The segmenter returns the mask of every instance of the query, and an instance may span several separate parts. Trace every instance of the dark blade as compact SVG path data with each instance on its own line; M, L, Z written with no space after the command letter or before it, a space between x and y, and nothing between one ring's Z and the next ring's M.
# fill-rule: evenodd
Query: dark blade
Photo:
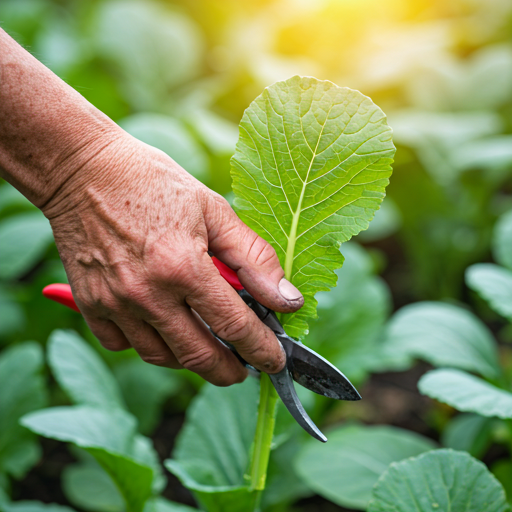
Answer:
M304 387L316 393L333 399L353 401L360 400L361 396L345 375L328 361L311 349L300 343L295 341L286 335L277 334L278 338L284 347L287 354L287 366L294 380Z
M322 433L314 423L304 409L296 393L291 376L286 366L282 371L276 374L268 374L278 394L285 406L300 426L313 437L322 442L326 442L327 438Z

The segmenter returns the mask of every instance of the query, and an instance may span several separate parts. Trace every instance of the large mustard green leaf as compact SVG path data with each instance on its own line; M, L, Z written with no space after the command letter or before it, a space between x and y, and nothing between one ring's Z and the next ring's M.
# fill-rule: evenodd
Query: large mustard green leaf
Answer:
M385 115L369 98L356 91L312 78L296 76L266 88L262 94L252 102L241 120L239 140L232 161L233 188L235 195L235 209L242 220L275 247L287 278L305 295L305 305L299 312L283 316L283 323L289 335L302 338L308 331L307 319L316 316L315 293L335 286L337 277L334 271L342 266L343 257L339 250L340 245L367 227L381 203L391 174L391 164L395 149Z

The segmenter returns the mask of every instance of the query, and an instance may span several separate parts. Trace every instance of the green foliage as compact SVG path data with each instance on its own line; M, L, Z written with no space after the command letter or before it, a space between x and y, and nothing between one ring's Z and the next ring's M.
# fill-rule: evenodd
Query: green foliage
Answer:
M475 414L459 414L451 420L442 433L442 442L443 446L456 450L469 452L472 456L479 458L486 452L491 442L491 433L493 421L486 417Z
M93 463L87 463L85 464L75 464L66 467L63 476L62 485L68 499L78 508L94 512L121 512L124 508L124 502L121 494L113 481L100 466Z
M25 414L43 407L47 404L47 395L42 374L43 364L43 355L41 347L36 342L25 342L6 349L0 356L0 475L6 473L18 479L23 477L26 473L41 457L41 451L38 442L33 435L18 423L19 419Z
M48 361L53 373L59 384L67 393L75 404L89 405L107 410L122 409L124 405L117 384L108 368L95 351L88 345L73 331L55 330L50 337L48 347Z
M510 510L502 487L499 483L482 463L474 459L466 453L449 450L435 450L401 462L392 464L379 479L374 488L367 512L424 512L452 510L458 512L504 512Z
M154 475L152 469L138 452L136 437L136 423L132 417L122 410L106 411L88 406L76 406L72 407L55 407L25 415L22 420L22 425L40 435L66 442L70 442L84 449L94 457L115 483L124 498L128 512L141 512L145 502L151 494L151 487Z
M434 444L431 440L404 430L392 427L370 427L351 425L338 428L328 434L329 441L325 445L309 440L299 454L296 463L298 473L308 486L319 494L342 506L364 510L369 502L373 485L390 464L434 448Z
M21 277L40 261L53 239L51 228L48 221L41 212L27 212L12 216L0 222L0 277L4 279L15 279Z
M316 316L315 292L332 288L337 283L334 271L344 263L339 250L340 244L366 228L381 203L391 170L394 148L384 114L371 100L358 92L314 79L297 76L267 88L246 110L240 125L240 136L232 163L233 187L236 211L242 220L273 245L289 280L298 287L305 298L305 305L298 312L283 316L283 324L288 334L300 338L308 332L308 319Z
M503 419L512 418L512 393L499 388L477 377L456 369L439 369L429 372L421 378L418 387L422 393L452 406L461 411L468 412L474 412L487 417L498 417Z
M187 419L184 427L179 436L173 454L173 458L165 461L166 468L180 479L183 485L192 491L200 504L209 512L226 511L240 512L251 510L255 500L254 493L250 492L244 479L244 475L249 461L249 454L256 424L258 386L251 378L242 383L226 389L218 388L208 384L204 386L187 411Z
M122 361L115 366L114 373L121 391L128 410L137 418L139 431L145 434L151 433L156 426L161 416L163 403L171 396L175 396L182 387L182 381L176 373L164 368L146 364L140 358L136 357Z
M385 342L387 351L401 353L411 357L423 359L436 366L449 366L477 372L489 378L497 378L500 374L500 369L496 347L492 334L478 318L468 311L454 305L430 302L423 302L404 307L394 315L387 328Z
M494 264L475 264L468 268L466 275L466 282L468 286L480 294L484 299L488 301L492 309L499 313L510 320L512 320L512 271Z
M512 210L509 211L501 216L496 225L494 233L493 253L496 260L499 264L509 269L512 269Z

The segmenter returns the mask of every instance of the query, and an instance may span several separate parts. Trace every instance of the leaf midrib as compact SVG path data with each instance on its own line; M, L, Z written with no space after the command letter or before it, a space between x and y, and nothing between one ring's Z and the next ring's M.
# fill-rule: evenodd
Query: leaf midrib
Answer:
M320 132L307 172L306 176L303 183L296 210L293 213L292 221L286 250L284 270L285 270L285 278L290 281L293 267L295 247L297 238L297 231L300 215L302 212L302 205L309 176L313 163L317 155L317 150L330 114L333 107L331 104ZM307 138L304 130L302 130L306 144L307 142ZM301 119L301 126L302 124L302 117Z

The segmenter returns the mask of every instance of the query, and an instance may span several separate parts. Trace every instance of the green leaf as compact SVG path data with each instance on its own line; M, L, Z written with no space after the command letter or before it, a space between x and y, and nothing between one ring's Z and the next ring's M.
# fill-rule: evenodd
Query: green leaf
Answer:
M368 98L356 91L312 78L296 76L267 88L246 110L240 124L240 134L232 164L233 190L235 194L235 208L241 219L274 246L287 277L305 296L305 305L296 313L283 316L283 323L288 334L295 337L303 337L308 331L307 319L316 316L316 301L313 296L319 291L328 290L336 284L335 270L342 266L343 258L339 251L340 244L366 228L379 207L389 180L394 149L391 139L391 130L382 111Z
M255 430L258 395L258 386L254 379L247 379L244 383L225 388L219 388L206 383L187 411L185 424L178 437L173 454L173 458L165 461L166 468L180 479L183 485L192 491L200 504L210 512L246 512L253 505L254 493L250 493L245 484L244 476L249 460L249 454Z
M102 3L98 11L94 38L99 54L111 59L117 66L120 76L120 84L121 90L136 110L161 111L168 100L170 89L193 78L199 72L202 49L201 34L193 21L188 17L155 2L146 2L134 0L115 0Z
M7 336L21 330L26 321L25 315L23 309L13 295L5 288L0 283L0 339L5 336Z
M508 498L509 504L512 499L512 462L509 460L504 460L502 459L497 461L491 466L491 470L494 475L502 485Z
M56 504L52 503L48 504L36 501L21 500L23 501L17 501L5 504L2 505L2 512L74 512L74 510L69 507Z
M493 254L496 261L507 268L512 270L512 209L499 218L494 230L493 237Z
M22 418L21 423L39 435L66 442L70 442L84 449L92 455L110 476L123 496L126 503L127 512L142 512L145 501L150 497L153 478L153 471L149 465L140 462L140 454L136 454L136 439L135 435L136 423L132 416L121 410L106 411L88 406L76 406L72 407L56 407L29 414Z
M34 267L40 260L53 240L53 235L49 222L40 211L16 214L0 221L0 278L9 279L15 279L22 276Z
M478 318L468 311L453 305L434 302L421 302L403 307L392 318L387 327L385 344L388 351L399 353L422 359L436 366L450 366L476 372L490 378L495 378L501 373L494 338L488 329Z
M94 512L121 512L124 508L124 503L123 498L115 484L111 478L99 465L89 463L87 464L73 464L65 466L62 476L62 482L64 491L69 501L78 508Z
M372 499L367 512L431 512L435 510L459 512L505 512L509 509L502 486L483 464L464 452L457 452L446 448L429 452L414 458L393 464L389 468L380 478L374 487Z
M139 420L139 430L144 433L149 433L154 429L161 415L161 407L167 398L177 393L181 386L181 379L177 372L145 363L138 357L119 362L114 368L114 373L121 389L124 399L130 411Z
M418 387L420 392L439 401L447 404L462 412L473 412L487 417L512 418L512 393L499 388L477 377L456 369L439 369L428 372L419 380Z
M43 353L40 345L34 342L26 342L6 348L0 356L0 472L4 471L19 479L37 462L41 454L39 444L32 434L18 424L20 417L29 412L44 407L47 400L46 389L42 375L43 363Z
M190 512L197 511L197 509L181 504L173 502L161 497L156 497L148 500L144 509L144 512Z
M456 450L465 451L469 452L472 456L479 458L484 455L491 442L492 419L476 414L459 414L449 422L442 432L442 442L443 446Z
M308 486L322 496L341 506L361 510L365 509L370 499L372 487L380 476L387 468L389 464L434 448L435 444L430 440L411 432L393 427L382 426L374 427L352 425L338 428L328 433L328 442L324 445L310 439L300 452L296 461L296 467L299 475Z
M115 409L122 409L124 405L117 383L106 365L95 350L89 345L74 331L55 330L50 336L48 350L48 361L54 375L59 384L76 404L90 405L108 410Z
M494 264L474 264L466 270L466 282L468 286L488 301L493 310L512 321L512 271Z
M179 121L168 116L149 113L142 113L132 115L120 121L119 125L134 137L165 152L192 175L202 181L206 180L209 172L207 156L202 148L194 139L183 124Z
M322 292L317 295L319 316L318 322L312 325L308 339L308 343L339 368L351 379L363 379L369 368L374 368L376 359L374 355L378 350L378 342L392 306L390 292L383 280L374 274L374 265L369 254L360 246L353 242L348 242L342 247L346 257L343 267L337 271L339 284L329 292Z

